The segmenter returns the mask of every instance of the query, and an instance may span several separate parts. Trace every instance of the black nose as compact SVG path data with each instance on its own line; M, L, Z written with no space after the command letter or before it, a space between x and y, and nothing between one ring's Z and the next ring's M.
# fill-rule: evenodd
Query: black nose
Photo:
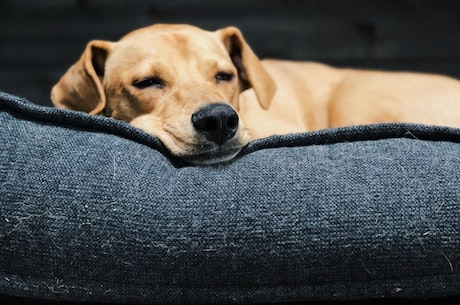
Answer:
M205 136L208 140L220 145L221 145L226 141L232 138L237 132L239 120L238 114L229 106L225 104L211 104L200 109L192 115L191 120L194 127L197 131Z

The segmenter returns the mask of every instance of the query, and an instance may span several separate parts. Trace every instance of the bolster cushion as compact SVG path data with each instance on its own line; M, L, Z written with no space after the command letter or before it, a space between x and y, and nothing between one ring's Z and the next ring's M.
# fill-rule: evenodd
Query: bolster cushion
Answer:
M169 155L157 139L125 123L108 118L35 105L21 98L0 93L0 294L41 299L122 303L177 304L208 304L294 302L318 300L349 300L387 297L422 298L460 295L460 130L441 127L403 124L370 125L272 137L252 142L231 162L210 166L187 166Z

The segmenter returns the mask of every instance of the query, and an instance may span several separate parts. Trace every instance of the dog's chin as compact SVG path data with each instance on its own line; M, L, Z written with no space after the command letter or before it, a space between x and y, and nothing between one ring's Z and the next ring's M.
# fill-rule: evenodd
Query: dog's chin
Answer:
M194 165L210 165L229 161L235 157L240 151L241 147L235 148L220 148L215 150L187 155L182 155L178 157L188 163Z
M187 164L194 165L209 165L227 162L235 158L242 149L244 147L250 142L249 135L244 134L241 136L232 138L221 145L208 141L202 137L196 137L191 140L184 140L176 136L171 136L161 137L157 136L166 148L174 157L177 161L181 161Z

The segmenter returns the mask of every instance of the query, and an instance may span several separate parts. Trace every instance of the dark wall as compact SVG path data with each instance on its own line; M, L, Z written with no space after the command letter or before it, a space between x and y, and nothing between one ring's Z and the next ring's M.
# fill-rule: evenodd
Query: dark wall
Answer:
M86 43L92 39L116 40L131 30L157 22L180 23L191 23L211 30L228 25L235 25L241 28L247 39L261 58L270 57L320 61L340 66L424 71L444 73L460 78L460 1L404 0L277 0L256 1L240 0L233 1L139 0L0 0L0 90L27 97L37 103L49 105L49 92L51 87L72 63L78 59Z

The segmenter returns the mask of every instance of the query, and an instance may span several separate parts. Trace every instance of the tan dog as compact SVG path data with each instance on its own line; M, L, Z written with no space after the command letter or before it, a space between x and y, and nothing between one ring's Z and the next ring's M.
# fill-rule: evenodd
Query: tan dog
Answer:
M407 122L460 127L460 82L446 76L409 73L398 73L336 69L319 63L270 60L260 61L250 48L237 28L231 27L212 32L186 25L155 25L132 32L117 42L90 41L79 61L74 64L54 87L51 95L53 103L59 107L110 116L127 122L159 138L174 155L194 164L209 164L232 159L250 140L277 134L294 133L341 126L387 122Z

